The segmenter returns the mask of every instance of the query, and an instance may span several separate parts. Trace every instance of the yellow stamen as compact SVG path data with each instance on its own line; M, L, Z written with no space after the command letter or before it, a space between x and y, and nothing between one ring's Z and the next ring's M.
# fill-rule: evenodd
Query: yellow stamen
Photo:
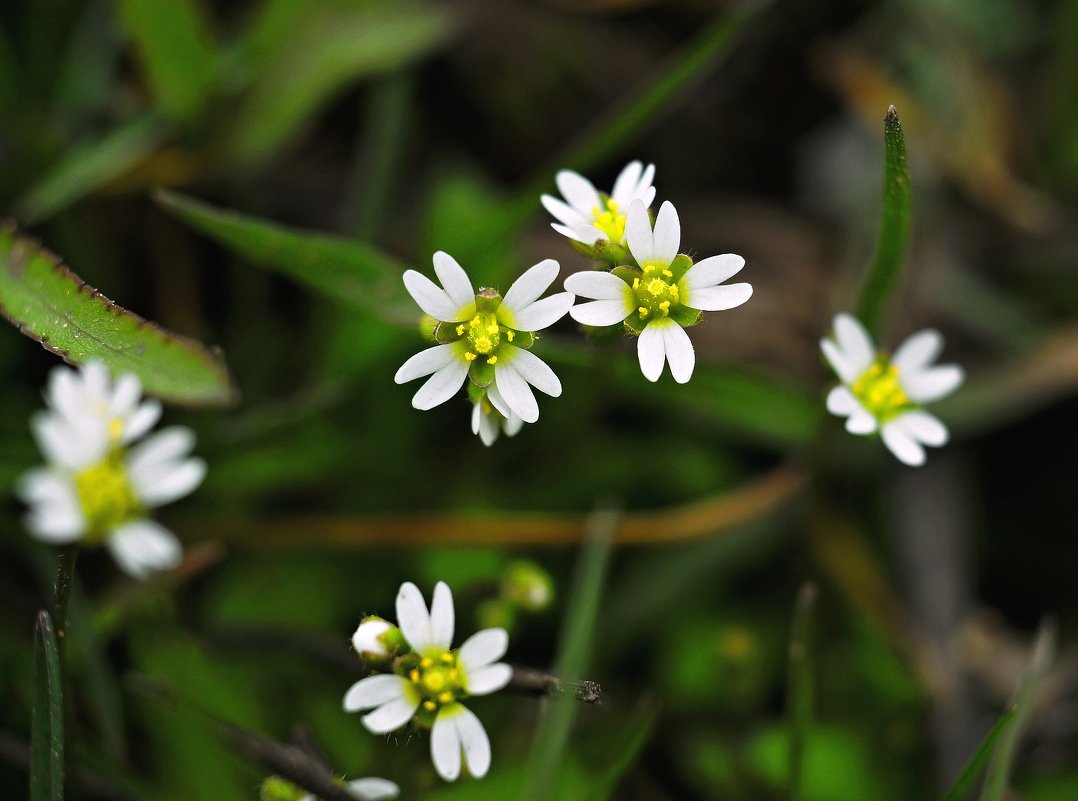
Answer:
M456 327L456 334L459 336L463 336L465 329L465 325L462 323Z
M649 316L649 310L645 307L642 306L637 309L641 318Z
M498 359L497 356L490 356L487 360L488 365L493 365L497 363Z
M477 358L477 354L470 352L465 352L465 359L470 362Z

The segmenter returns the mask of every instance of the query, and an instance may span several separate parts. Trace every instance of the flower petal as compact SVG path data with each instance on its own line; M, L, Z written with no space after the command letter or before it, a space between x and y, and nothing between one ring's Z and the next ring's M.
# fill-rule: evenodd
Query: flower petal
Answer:
M508 360L508 366L515 370L530 384L551 397L559 397L562 390L561 382L551 368L541 359L529 351L514 347Z
M467 676L467 690L470 695L480 696L495 692L505 687L512 678L513 671L511 667L504 663L497 663L479 669Z
M903 342L896 350L892 358L892 362L898 369L901 374L914 371L919 371L936 359L943 347L943 339L940 333L933 329L926 329L912 335Z
M612 273L605 271L586 270L571 274L564 282L565 289L574 294L588 299L605 300L613 300L622 299L631 294L632 290L626 282Z
M933 415L922 410L916 410L904 413L897 419L905 431L922 443L936 447L944 446L949 440L949 432L945 425Z
M160 418L162 413L162 406L157 400L147 400L142 403L126 420L123 424L123 429L121 433L121 441L125 444L132 442L140 438L154 426Z
M520 330L532 332L542 330L552 325L563 317L573 305L575 298L571 293L562 292L535 302L521 310L515 317Z
M452 782L460 777L462 758L460 736L454 719L457 709L463 709L462 705L456 704L444 708L440 711L432 727L430 744L432 761L437 772L442 779Z
M730 285L714 286L690 290L687 296L682 298L682 303L690 308L706 311L719 311L731 309L744 304L753 294L752 286L747 283L739 283Z
M621 171L615 181L610 196L622 208L626 208L635 197L643 167L641 161L635 160L628 163Z
M738 273L745 265L744 258L736 254L722 254L706 258L696 263L683 275L682 280L687 288L691 290L703 288L720 284Z
M117 380L109 404L109 414L114 417L124 417L130 414L138 402L141 396L141 382L134 373L123 373Z
M413 582L406 582L401 585L396 600L396 610L399 626L406 640L414 651L420 652L430 647L433 643L430 617L425 601L421 592Z
M408 681L403 677L392 674L384 674L367 677L353 684L346 693L343 700L343 709L348 712L353 712L375 708L391 701L406 697L405 689Z
M454 716L453 721L457 729L460 743L464 751L464 759L469 773L476 778L483 778L490 768L491 760L491 749L489 739L482 724L474 713L462 706L460 712Z
M506 293L498 310L500 319L503 312L507 312L515 319L523 310L534 303L550 286L558 275L559 265L556 260L546 259L529 268L512 284ZM522 330L532 330L517 324L516 319L506 320L510 326Z
M475 293L472 284L465 271L453 257L442 251L438 251L433 256L433 263L435 271L446 293L454 304L458 313L461 309L475 303Z
M653 260L655 251L654 240L650 219L647 210L642 201L637 200L631 204L626 216L625 238L630 251L640 264Z
M683 384L688 382L692 375L695 363L695 355L692 343L686 332L678 323L670 321L667 325L661 327L664 339L664 345L667 359L671 373L677 383Z
M539 412L536 400L528 383L512 364L505 362L499 362L495 369L495 386L508 407L513 412L526 422L533 423L538 420Z
M559 233L571 239L588 245L592 245L601 240L607 240L607 234L601 231L593 225L584 224L570 227L571 226L560 225L555 223L550 226Z
M886 446L900 461L909 466L921 466L925 461L925 452L921 445L904 426L899 417L883 425L881 431L881 436Z
M858 376L870 367L876 357L876 351L872 341L866 329L856 318L847 313L841 313L835 316L833 325L838 347L845 354L845 361L850 369L856 371Z
M941 365L935 367L914 372L904 375L900 372L899 379L908 396L914 401L920 403L925 403L940 399L954 391L964 381L964 372L962 368L956 365Z
M434 373L453 362L455 358L454 346L450 344L442 344L424 350L412 356L399 368L394 377L395 383L400 384Z
M37 469L22 475L16 487L17 494L32 507L25 520L26 527L36 539L53 544L63 544L79 540L86 531L86 524L72 481L65 476L46 469Z
M591 182L576 172L569 170L562 170L556 174L556 183L562 195L573 208L590 217L596 207L600 206L601 202L597 191Z
M466 674L490 665L500 659L506 652L508 645L508 635L506 630L501 628L488 628L475 633L464 642L458 652L458 657Z
M557 219L565 226L571 228L587 224L591 221L592 217L570 206L561 200L545 193L541 198L541 202L548 212Z
M445 582L440 581L436 584L433 595L430 612L431 644L448 650L452 642L455 622L454 605L451 590Z
M144 519L127 523L114 530L107 540L107 546L120 567L135 578L144 579L154 572L168 570L178 566L182 558L182 547L175 535L171 532L152 520Z
M845 353L831 340L825 338L820 340L821 351L834 372L844 384L853 384L863 371L856 371L851 365Z
M187 495L200 485L207 473L207 466L204 460L195 457L157 465L152 469L137 471L129 468L129 479L137 497L145 506L154 507L167 504Z
M385 703L361 719L363 724L372 734L385 734L397 730L409 722L413 716L419 704L419 698L411 699L403 696Z
M844 385L840 385L833 388L828 394L826 404L828 411L837 416L847 416L852 414L859 410L864 411L860 404L849 389Z
M381 638L384 634L392 628L391 624L385 620L374 619L361 622L352 637L352 647L361 656L368 654L383 656L388 654L387 648Z
M664 201L656 217L654 229L654 246L652 258L656 261L668 264L677 256L680 243L681 229L678 215L675 208L671 202Z
M127 463L131 471L136 472L153 469L187 455L195 446L195 433L185 426L172 426L161 430L145 441L131 448L127 456Z
M423 312L437 320L442 321L455 322L459 308L446 291L441 288L425 275L414 270L407 270L402 277L407 290Z
M395 798L399 795L399 787L393 782L379 777L366 777L348 782L347 787L352 794L366 801L384 801Z
M862 407L853 411L847 419L845 426L848 432L855 435L866 435L874 433L877 428L877 422L875 417Z
M638 357L642 373L647 380L654 382L658 380L662 372L666 357L665 340L661 327L651 323L646 326L638 339Z
M630 315L633 310L631 302L623 299L617 300L600 300L572 306L569 311L572 318L581 324L595 326L606 326L621 323Z
M421 387L413 397L412 402L413 407L420 410L429 410L452 398L465 382L468 372L468 363L462 360L455 360L435 372Z

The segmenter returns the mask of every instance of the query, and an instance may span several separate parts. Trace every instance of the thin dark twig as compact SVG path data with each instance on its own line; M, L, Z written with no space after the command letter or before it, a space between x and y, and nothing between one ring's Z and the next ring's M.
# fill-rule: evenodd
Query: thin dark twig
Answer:
M601 704L603 694L601 686L598 682L587 680L565 682L560 678L532 668L514 666L512 678L506 689L518 693L538 697L546 697L563 695L570 691L575 699L588 704Z

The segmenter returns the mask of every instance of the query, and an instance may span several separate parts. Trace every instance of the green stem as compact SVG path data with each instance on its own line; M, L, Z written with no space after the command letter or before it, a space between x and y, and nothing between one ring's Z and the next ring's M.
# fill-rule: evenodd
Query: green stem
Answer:
M876 336L891 291L902 267L910 228L910 191L904 135L896 108L891 105L884 119L885 167L883 201L876 252L864 280L857 305L857 316L871 334Z
M68 618L68 611L72 594L75 566L80 548L78 542L61 547L59 552L56 583L54 593L54 600L53 621L59 654L62 669L66 642L66 633Z
M802 797L802 781L805 746L813 715L815 675L812 660L812 614L817 595L816 586L810 582L802 585L794 610L791 639L788 656L787 694L788 768L788 796L791 801L799 801Z

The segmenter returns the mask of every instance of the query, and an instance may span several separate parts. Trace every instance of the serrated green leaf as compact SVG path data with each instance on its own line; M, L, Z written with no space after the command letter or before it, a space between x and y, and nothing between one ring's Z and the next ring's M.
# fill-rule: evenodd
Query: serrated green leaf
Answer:
M219 208L174 192L162 191L156 194L157 202L186 222L252 263L285 275L339 302L372 314L386 321L414 326L420 313L404 288L401 278L403 269L394 259L369 245L328 235L300 231Z
M217 45L211 32L205 10L198 0L119 0L119 11L126 29L134 41L150 87L161 109L172 118L179 121L187 121L197 116L203 109L217 81L219 61Z
M904 134L895 106L888 109L884 122L885 156L884 191L876 253L865 277L857 306L857 316L871 334L876 334L892 288L902 267L910 228L910 190Z
M997 740L1010 725L1014 719L1017 710L1013 708L1005 713L989 732L941 801L961 801L965 798L978 776L984 771Z
M101 358L114 372L135 372L148 393L177 404L217 406L233 403L238 395L221 355L194 341L169 332L120 307L88 285L54 256L31 240L17 234L12 225L0 230L0 313L26 335L72 363L81 363L92 358Z
M153 117L142 117L111 132L103 138L74 148L33 185L17 204L17 216L27 223L38 222L49 217L126 173L150 155L164 139L169 127Z
M33 656L34 676L31 745L30 801L62 801L64 794L64 731L63 698L58 648L52 621L48 612L41 610L35 626Z
M308 4L301 16L286 10L279 19L293 21L287 37L266 63L238 112L229 148L234 159L249 164L261 163L273 155L327 101L352 82L368 76L395 70L424 55L445 39L450 27L447 16L441 9L410 3L382 3L345 7ZM276 32L278 24L270 26Z

